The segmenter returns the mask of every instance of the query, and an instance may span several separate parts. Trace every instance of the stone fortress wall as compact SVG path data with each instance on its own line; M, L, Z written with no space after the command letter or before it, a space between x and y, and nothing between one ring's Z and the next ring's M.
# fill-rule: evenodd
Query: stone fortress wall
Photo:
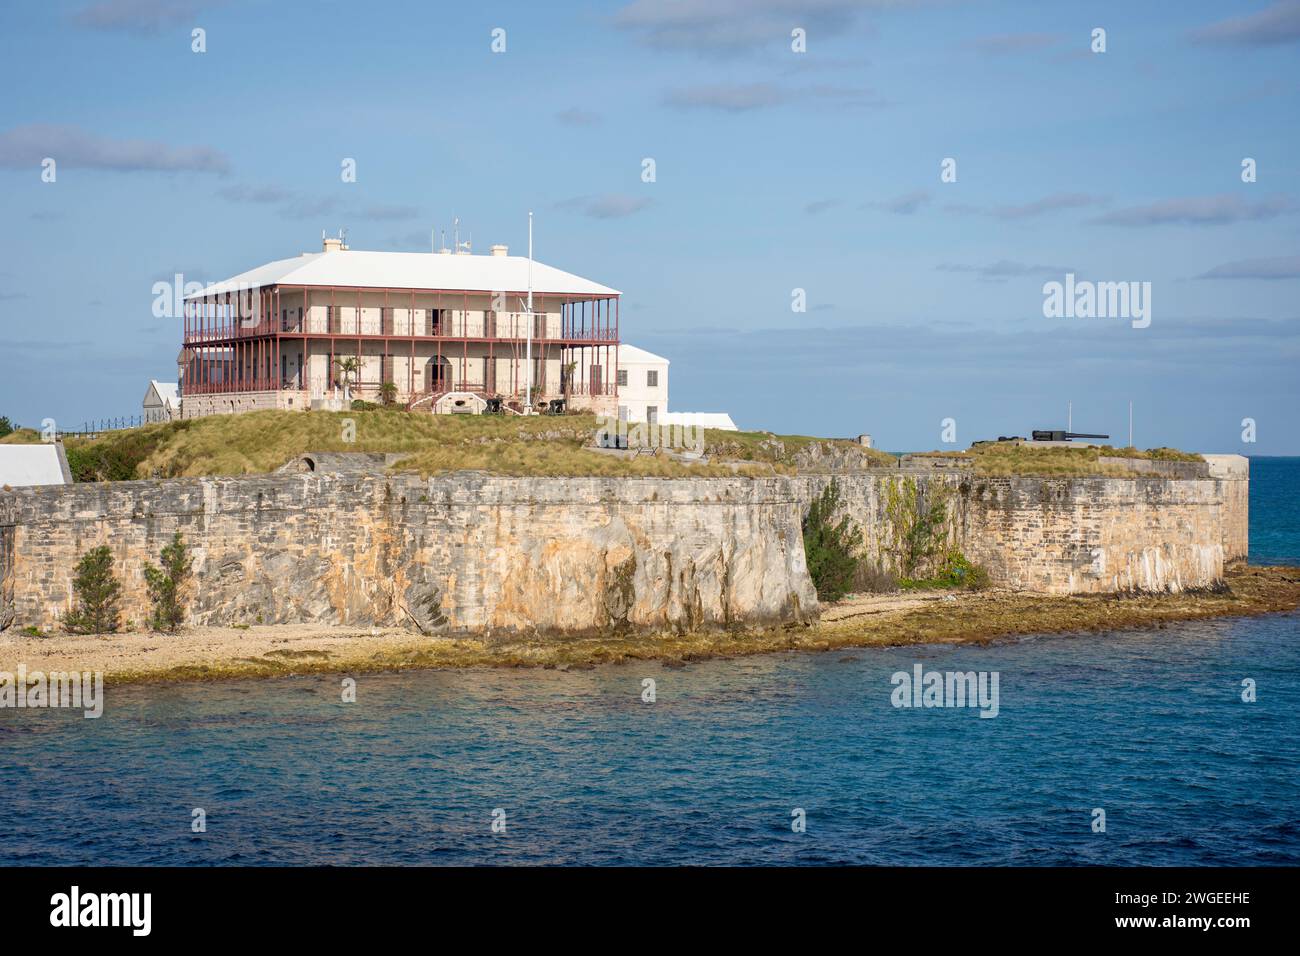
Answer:
M758 478L515 478L465 472L422 479L412 474L305 474L179 479L0 490L0 628L32 626L51 632L72 604L72 579L79 556L101 543L111 546L124 587L123 617L140 625L148 614L143 569L180 530L195 558L189 620L212 625L309 622L413 627L437 633L581 633L619 627L684 630L704 626L760 625L803 620L817 613L817 600L804 561L800 522L811 500L833 478L828 475ZM1131 478L987 478L956 470L902 468L836 476L843 507L863 531L863 552L884 568L895 560L898 538L917 506L942 501L944 544L987 568L994 585L1040 592L1176 591L1214 585L1227 563L1245 557L1248 470L1239 456L1216 456L1196 478L1137 473Z

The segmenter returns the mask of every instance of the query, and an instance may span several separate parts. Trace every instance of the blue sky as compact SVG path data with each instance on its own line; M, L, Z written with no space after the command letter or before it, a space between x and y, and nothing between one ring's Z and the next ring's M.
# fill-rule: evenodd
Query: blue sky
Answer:
M1134 401L1137 444L1262 454L1300 454L1297 377L1300 265L1300 2L1003 3L954 0L638 0L632 3L442 3L105 0L5 4L0 10L0 211L0 413L28 424L137 413L148 378L174 379L179 320L153 317L155 281L217 279L319 246L320 230L347 227L351 248L427 250L430 230L458 218L479 252L499 241L523 250L528 209L535 210L538 259L623 290L623 338L671 358L672 409L729 411L743 427L846 437L868 431L886 449L942 448L942 420L956 419L957 443L1063 425L1070 400L1076 429L1127 437L1128 401ZM1151 282L1151 321L1043 317L1043 283L1078 279ZM1242 444L1242 418L1256 421L1258 443ZM57 160L57 181L42 182L42 158ZM356 159L357 182L341 181L342 159ZM207 53L191 52L193 28L205 29ZM943 159L956 159L956 182L940 182ZM806 30L806 53L791 50L792 29ZM1257 161L1257 181L1241 181L1245 157ZM1093 29L1105 29L1106 52L1091 52ZM805 289L807 311L791 311L793 289ZM492 52L493 29L505 29L505 53ZM655 160L655 182L642 181L643 159Z

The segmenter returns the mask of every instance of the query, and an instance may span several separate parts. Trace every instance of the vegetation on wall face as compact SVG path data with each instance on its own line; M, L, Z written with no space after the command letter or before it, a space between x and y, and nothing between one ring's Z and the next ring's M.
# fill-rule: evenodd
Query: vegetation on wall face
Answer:
M147 587L154 608L149 624L157 631L176 633L184 621L185 609L181 597L181 591L191 572L192 561L189 557L181 533L177 531L170 544L163 548L161 558L162 568L146 563L144 570Z
M846 515L836 519L840 504L840 490L837 482L832 480L813 501L803 522L803 541L808 571L820 601L837 601L853 589L860 562L859 553L862 541L862 533Z
M79 561L73 583L75 607L63 617L62 623L65 630L73 634L106 634L118 632L120 624L119 605L121 586L114 574L114 560L109 546L100 546L85 553Z
M881 557L885 566L875 564L862 554L863 534L847 515L841 514L841 493L837 482L831 481L812 503L803 523L803 537L808 570L820 601L837 601L849 593L883 593L901 589L941 588L981 589L989 585L987 570L971 562L952 545L948 511L956 493L954 487L942 482L919 482L913 477L890 479L885 486L886 528Z
M899 576L898 585L905 589L940 588L982 589L989 585L989 576L986 569L969 561L954 545L948 509L956 497L956 488L941 481L919 482L913 477L890 480L885 489L885 507L890 538L887 548Z
M889 537L888 549L902 578L910 579L939 556L949 552L948 505L954 494L949 486L940 482L928 482L923 486L914 477L889 480L885 487L885 507Z

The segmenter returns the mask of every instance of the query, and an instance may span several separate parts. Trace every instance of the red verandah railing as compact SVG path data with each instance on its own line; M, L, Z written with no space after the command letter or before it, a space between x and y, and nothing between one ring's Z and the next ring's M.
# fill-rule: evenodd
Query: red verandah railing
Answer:
M362 354L362 342L383 342L383 358L406 355L415 363L414 342L422 341L489 343L488 361L493 360L492 345L504 346L494 356L520 365L528 329L527 313L476 311L472 321L470 309L441 308L441 303L468 305L470 293L433 290L401 290L271 286L248 292L224 293L185 303L183 340L189 355L183 362L187 394L263 391L283 388L308 389L313 385L304 367L285 376L281 358L289 347L305 361L313 339L328 340L329 355ZM562 363L574 360L576 349L590 348L586 356L603 367L601 376L579 373L568 385L570 395L617 394L618 297L561 302L558 336L540 314L533 320L532 339L537 348L559 347ZM415 309L415 295L438 297L438 308ZM299 305L281 307L281 291L293 293ZM538 295L534 304L545 313L547 295ZM403 323L399 328L394 308L403 309ZM373 306L376 296L395 305ZM363 293L373 304L363 304ZM456 357L450 350L438 354ZM472 293L478 297L496 293Z

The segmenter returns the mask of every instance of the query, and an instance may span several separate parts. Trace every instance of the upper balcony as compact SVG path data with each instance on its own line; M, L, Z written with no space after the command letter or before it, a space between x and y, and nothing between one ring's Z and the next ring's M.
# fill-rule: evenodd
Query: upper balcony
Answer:
M399 340L406 341L439 339L460 342L524 342L530 334L528 313L443 309L360 308L336 305L332 306L312 306L305 316L302 308L282 309L278 316L267 314L235 314L234 310L210 310L212 314L189 314L184 319L184 344L213 343L280 336L354 340ZM576 310L535 314L532 318L531 338L536 342L581 345L613 344L618 341L617 322L595 322Z

